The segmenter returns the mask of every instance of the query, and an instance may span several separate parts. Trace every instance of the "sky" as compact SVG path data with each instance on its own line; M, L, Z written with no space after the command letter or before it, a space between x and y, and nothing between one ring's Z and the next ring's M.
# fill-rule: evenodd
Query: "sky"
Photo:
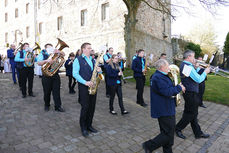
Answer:
M227 7L221 7L217 8L217 15L214 16L211 14L198 3L197 2L199 1L196 1L195 6L191 6L187 4L177 3L183 6L188 6L191 12L187 13L181 10L183 9L178 9L179 12L174 15L176 15L176 19L172 21L172 36L175 35L187 35L191 29L197 25L199 25L204 21L209 21L214 27L215 32L217 36L216 42L219 46L220 48L224 46L224 42L227 34L229 31L229 6ZM178 1L180 0L175 0Z

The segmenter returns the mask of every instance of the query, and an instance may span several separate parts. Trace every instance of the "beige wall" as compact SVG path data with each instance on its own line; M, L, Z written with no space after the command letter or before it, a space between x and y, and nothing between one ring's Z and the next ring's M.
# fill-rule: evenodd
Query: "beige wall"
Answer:
M101 0L97 1L87 0L59 0L59 3L50 2L48 1L44 4L42 2L46 0L40 0L41 2L40 9L37 9L37 25L41 22L43 23L42 32L39 37L41 48L47 43L57 44L57 37L66 42L71 47L64 50L66 54L77 50L83 42L90 42L95 50L99 50L100 46L108 44L108 47L113 47L115 53L120 51L124 53L125 48L124 35L124 16L127 12L126 6L122 0ZM5 8L4 1L6 0L0 0L0 15L1 19L0 22L1 27L0 32L0 54L6 53L5 40L5 32L8 32L8 43L14 43L14 32L18 29L23 32L23 41L31 43L33 47L35 39L34 12L34 0L18 0L15 4L15 0L8 0L8 6ZM170 56L171 49L170 44L171 27L170 20L166 17L166 27L165 31L169 38L164 39L163 37L164 25L162 19L162 14L151 9L143 3L142 3L138 12L137 17L138 21L136 35L136 49L142 48L146 50L147 53L152 53L156 56L165 51ZM105 21L101 21L101 5L108 2L109 2L109 19ZM87 17L86 26L80 26L81 18L80 20L81 10L87 9ZM61 15L63 19L62 29L58 31L57 28L57 19ZM30 37L26 39L26 26L30 26ZM19 17L15 19L14 14L15 8L19 8ZM9 16L8 17L9 21L5 24L4 17L5 12L8 12ZM29 1L30 4L29 9L29 14L25 13L26 9L26 5ZM18 35L18 41L20 41L20 37ZM132 51L132 56L136 51Z

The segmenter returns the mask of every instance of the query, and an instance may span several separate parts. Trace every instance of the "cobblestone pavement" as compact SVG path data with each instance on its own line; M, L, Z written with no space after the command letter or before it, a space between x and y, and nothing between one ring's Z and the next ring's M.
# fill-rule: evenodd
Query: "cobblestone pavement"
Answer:
M54 112L52 100L51 104L52 108L49 112L44 112L43 91L42 93L41 78L35 77L34 81L34 88L35 98L29 97L22 99L17 85L14 85L11 80L10 74L0 74L0 153L12 153L10 152L21 153L33 152L46 153L52 152L55 153L73 152L77 153L80 152L84 153L88 152L95 153L143 153L141 146L142 142L152 138L159 133L159 129L157 120L150 117L150 107L144 108L137 105L135 101L136 95L135 84L129 82L123 86L123 90L124 104L126 108L131 113L124 116L121 115L116 96L114 108L119 114L113 117L108 111L108 100L105 95L103 82L100 86L98 91L96 108L93 125L100 131L96 134L92 134L87 138L82 137L80 131L79 122L80 106L77 101L78 94L72 95L68 94L67 79L63 74L61 77L62 85L61 92L62 104L66 111L65 113ZM207 109L199 108L199 122L203 131L212 135L209 139L195 139L189 125L183 132L187 139L183 140L175 136L175 141L173 147L174 153L193 153L197 152L202 153L208 152L217 153L229 153L229 110L227 106L206 102ZM183 104L177 108L177 122L182 116ZM146 103L149 103L149 88L145 87L144 95ZM161 148L154 152L161 153Z

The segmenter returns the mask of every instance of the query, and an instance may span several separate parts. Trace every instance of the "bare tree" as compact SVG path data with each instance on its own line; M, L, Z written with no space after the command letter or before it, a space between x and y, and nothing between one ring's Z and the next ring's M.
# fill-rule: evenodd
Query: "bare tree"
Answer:
M126 46L125 50L127 57L127 65L131 65L131 56L130 54L132 50L136 50L135 46L135 42L134 33L136 30L137 19L136 16L141 3L144 3L152 9L161 13L169 15L172 19L176 19L172 12L173 10L173 12L177 11L178 8L182 8L185 12L188 12L189 10L188 6L185 6L181 4L179 4L179 2L175 0L174 4L167 0L154 0L156 2L156 6L152 6L150 2L153 0L124 0L122 1L125 3L128 10L128 13L124 15L125 17L125 29L124 27L125 35L125 40ZM195 0L197 1L206 9L211 13L213 14L215 13L218 6L229 6L229 1L227 0ZM190 0L186 0L186 2L190 5L194 6L194 2Z

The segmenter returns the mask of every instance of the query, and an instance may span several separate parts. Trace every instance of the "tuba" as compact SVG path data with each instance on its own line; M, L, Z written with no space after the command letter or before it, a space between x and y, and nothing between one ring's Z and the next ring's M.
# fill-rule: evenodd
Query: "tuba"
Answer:
M89 94L91 95L95 95L97 91L98 86L101 80L104 80L104 78L103 74L97 73L97 69L99 62L101 55L102 57L103 51L100 52L102 53L99 53L95 64L91 79L90 81L93 83L93 86L88 88Z
M64 57L61 56L57 53L53 54L51 54L48 59L50 59L55 62L51 64L49 63L45 63L42 67L42 71L43 75L51 77L52 76L56 73L63 64L65 61ZM55 48L59 47L57 46L60 45L59 49L57 50L61 50L60 51L64 49L65 47L69 47L65 42L58 38L57 37L58 41L58 42Z
M174 82L175 87L178 83L178 77L180 70L179 72L179 67L177 65L171 64L170 66L169 64L170 72L168 74L170 78L171 78L175 81ZM176 95L176 106L178 106L181 102L181 97L180 93Z
M29 48L26 54L26 58L30 59L28 60L30 61L26 61L25 64L27 67L32 67L34 64L35 59L34 55L34 51L38 49L40 50L41 49L38 43L35 42L35 46L34 49L31 49Z

